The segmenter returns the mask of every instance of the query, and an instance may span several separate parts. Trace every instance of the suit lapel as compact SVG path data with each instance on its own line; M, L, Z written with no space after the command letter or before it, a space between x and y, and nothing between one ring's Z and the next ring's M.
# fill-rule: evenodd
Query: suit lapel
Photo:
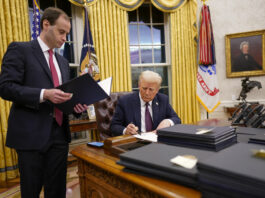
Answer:
M39 44L37 40L33 40L35 41L32 41L32 53L36 58L39 62L41 66L47 75L48 77L51 81L53 84L53 82L50 70L47 62L43 53Z
M139 92L136 92L134 95L133 101L132 104L133 104L133 108L135 111L134 116L134 120L136 121L135 125L139 127L139 130L141 130L141 108L140 103Z
M152 102L153 119L153 127L157 128L155 127L157 127L159 112L159 103L156 95Z
M67 80L67 70L60 56L60 54L59 56L56 52L55 55L55 56L57 60L61 73L62 79L62 83L66 82Z

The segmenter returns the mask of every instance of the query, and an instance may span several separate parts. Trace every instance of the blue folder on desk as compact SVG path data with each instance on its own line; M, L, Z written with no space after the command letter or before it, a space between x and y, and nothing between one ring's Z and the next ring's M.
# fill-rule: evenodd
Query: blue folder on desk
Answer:
M108 87L109 93L107 93L88 73L73 79L72 80L57 87L57 88L62 90L65 92L74 94L70 100L60 104L56 104L57 107L64 112L64 113L69 114L73 113L73 109L75 105L79 103L89 105L108 97L110 93L111 83L111 77L110 80L106 81Z
M204 160L210 156L214 154L214 152L202 150L187 148L172 146L163 144L155 143L150 144L122 154L120 156L120 162L116 162L126 167L125 171L127 171L145 175L146 176L155 177L160 179L164 179L169 181L193 187L197 187L197 176L198 172L196 166L191 169L188 169L174 164L169 160L179 155L190 155L194 156L199 160Z
M265 145L249 144L243 143L239 143L219 152L205 160L201 160L198 164L199 176L199 181L200 187L204 193L204 191L213 193L222 195L222 197L238 197L242 198L257 197L264 197L265 193L265 159L254 156L253 150L265 149Z
M191 125L183 124L179 124L166 128L161 129L157 131L158 136L158 142L179 146L183 146L196 148L203 149L218 151L223 149L237 142L236 137L235 129L229 126L220 127L206 126ZM209 130L209 132L202 134L197 133L204 130Z

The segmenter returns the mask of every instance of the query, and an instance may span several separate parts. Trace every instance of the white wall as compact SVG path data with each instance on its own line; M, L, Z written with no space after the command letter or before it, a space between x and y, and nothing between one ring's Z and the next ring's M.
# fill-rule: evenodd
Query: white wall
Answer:
M220 90L220 97L221 105L217 108L215 112L211 113L209 117L222 117L222 113L225 108L223 106L233 106L237 101L233 100L233 94L236 99L239 95L241 90L241 80L244 78L226 78L226 68L225 45L225 35L229 34L253 31L265 29L265 0L207 0L206 3L210 9L213 28L215 42L216 56L216 61L217 73ZM261 82L263 88L261 89L254 88L247 96L247 101L258 101L265 104L265 76L260 76L258 77L250 77L250 80L255 80ZM198 20L202 4L201 0L198 0ZM202 115L206 114L203 110Z

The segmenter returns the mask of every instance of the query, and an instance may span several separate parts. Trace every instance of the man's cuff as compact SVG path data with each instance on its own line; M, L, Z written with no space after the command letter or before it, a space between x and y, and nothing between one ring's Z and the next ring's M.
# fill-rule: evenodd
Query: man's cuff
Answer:
M170 119L166 119L170 122L170 126L173 126L174 124L174 122Z
M45 89L41 89L40 96L40 103L44 102L43 96L44 94Z
M124 136L126 132L126 128L124 128L123 133Z

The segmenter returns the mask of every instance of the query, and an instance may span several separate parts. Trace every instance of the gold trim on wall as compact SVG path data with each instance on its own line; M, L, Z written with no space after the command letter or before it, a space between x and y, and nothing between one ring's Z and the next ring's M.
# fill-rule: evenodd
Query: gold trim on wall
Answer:
M227 78L240 77L265 75L265 59L264 61L265 55L265 30L259 30L257 31L247 32L231 34L225 36L226 52L226 70ZM240 50L240 44L244 41L245 41L249 43L249 55L252 60L252 57L257 65L260 65L261 68L259 69L250 68L249 70L238 70L235 63L238 56L239 58L240 54L242 54Z

